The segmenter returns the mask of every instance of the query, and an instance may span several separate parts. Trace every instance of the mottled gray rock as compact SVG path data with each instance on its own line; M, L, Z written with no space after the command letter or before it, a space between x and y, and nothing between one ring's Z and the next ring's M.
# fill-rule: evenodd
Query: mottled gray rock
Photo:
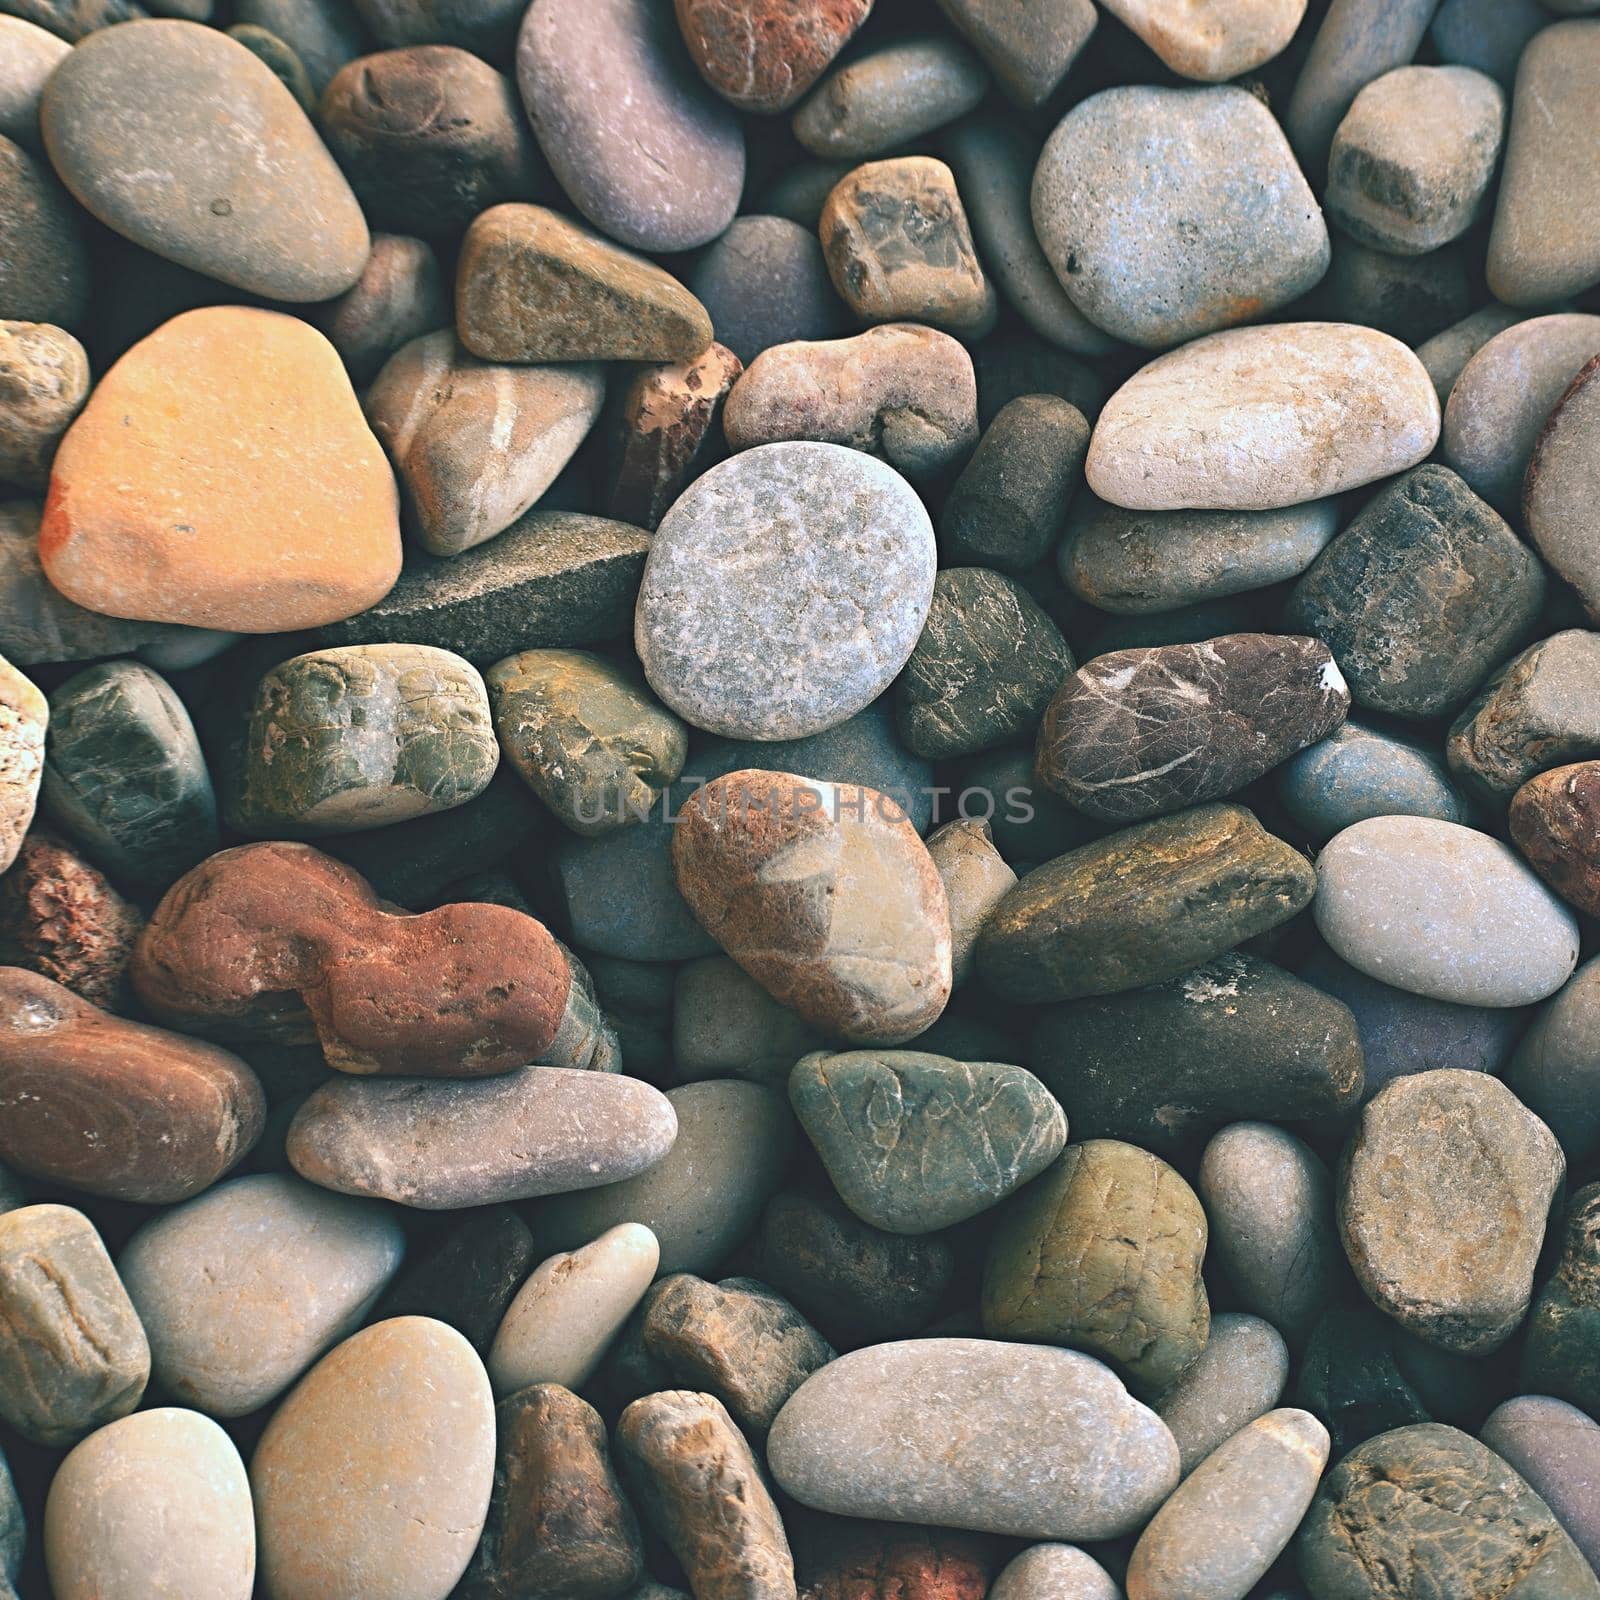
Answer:
M1020 8L1000 0L939 0L942 10L973 45L1010 99L1026 110L1038 110L1053 94L1087 43L1097 25L1098 13L1088 0L1064 0L1048 7Z
M1187 1475L1227 1439L1276 1405L1286 1385L1290 1356L1281 1334L1265 1320L1244 1313L1228 1312L1214 1316L1206 1347L1179 1379L1156 1403L1156 1409L1179 1445L1182 1472Z
M1600 357L1590 358L1552 411L1532 450L1523 489L1523 515L1531 538L1548 563L1575 588L1590 617L1600 617L1600 565L1595 556L1598 521L1594 504L1600 472L1597 466L1597 442L1600 438Z
M11 140L0 135L0 214L5 220L0 232L0 319L55 324L71 329L81 324L87 312L91 282L91 263L81 215L42 157L36 157Z
M1121 1590L1106 1570L1086 1552L1074 1546L1057 1543L1034 1544L1012 1559L1001 1572L988 1591L988 1600L1121 1600Z
M1504 1402L1490 1414L1478 1433L1481 1441L1514 1468L1546 1503L1592 1567L1600 1567L1600 1503L1595 1496L1600 1484L1600 1425L1577 1407L1547 1396L1525 1395Z
M1489 340L1527 317L1528 313L1493 301L1415 347L1416 353L1433 380L1442 407L1446 404L1451 388L1467 363Z
M988 915L1017 882L1017 876L994 847L991 824L986 820L958 819L943 826L928 838L928 849L945 887L951 922L953 987L961 984L973 973L975 941Z
M0 54L5 58L0 70L0 135L38 156L44 153L39 125L39 103L46 80L70 49L68 41L17 15L0 15Z
M50 464L61 437L82 407L90 388L89 362L81 344L66 331L44 323L0 322L0 481L41 492L48 483Z
M1600 1146L1600 961L1592 959L1579 967L1567 984L1540 1009L1504 1071L1505 1081L1529 1109L1545 1121L1560 1141L1571 1165L1578 1166Z

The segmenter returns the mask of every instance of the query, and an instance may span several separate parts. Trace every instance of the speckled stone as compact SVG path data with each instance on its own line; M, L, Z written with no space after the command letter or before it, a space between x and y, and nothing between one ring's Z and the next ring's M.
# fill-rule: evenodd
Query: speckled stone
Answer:
M1160 357L1128 380L1107 402L1096 424L1086 463L1087 484L1104 500L1133 509L1273 509L1344 491L1416 465L1432 451L1440 429L1439 404L1429 376L1411 351L1385 333L1343 324L1304 322L1224 330Z
M91 380L88 359L80 343L63 329L38 322L0 322L0 480L31 490L42 490L48 482L50 465L61 437L87 399Z
M572 456L599 415L605 392L604 370L592 362L543 367L485 364L461 347L451 329L444 329L409 342L390 358L365 396L364 409L370 426L391 457L400 480L407 527L432 554L450 556L489 540L509 527L540 498Z
M724 428L730 447L737 452L773 442L804 439L845 446L883 459L910 478L924 477L951 466L978 441L977 391L971 356L964 346L943 332L911 324L890 324L847 339L774 346L757 357L735 385L724 408Z
M1354 823L1376 816L1409 815L1468 825L1473 820L1472 805L1450 776L1444 762L1423 746L1378 728L1348 720L1325 739L1294 756L1276 772L1277 796L1296 823L1313 839L1322 842Z
M1087 44L1097 24L1099 15L1089 0L1065 0L1047 7L1017 7L1004 0L940 0L941 9L976 49L1008 97L1026 111L1037 110L1050 98Z
M262 1584L270 1600L320 1593L359 1592L443 1600L467 1566L485 1522L495 1470L494 1400L482 1364L460 1333L428 1318L402 1317L367 1327L324 1356L276 1411L257 1445L250 1470L259 1538Z
M768 1441L769 1465L780 1486L802 1503L835 1513L968 1528L1034 1539L1072 1540L1114 1537L1140 1526L1178 1482L1177 1446L1159 1417L1131 1398L1106 1366L1077 1352L966 1338L933 1338L879 1345L844 1356L808 1379L779 1415Z
M1595 356L1580 370L1545 422L1530 457L1523 492L1523 516L1533 542L1555 571L1573 585L1590 617L1600 616L1600 567L1593 550L1597 524L1592 498L1596 491L1595 443L1600 437L1600 356Z
M45 767L45 743L51 708L43 692L26 676L0 656L0 875L14 863L35 814Z
M1600 910L1600 863L1595 858L1596 809L1600 796L1600 762L1587 762L1550 769L1530 779L1513 795L1508 818L1513 842L1543 879L1571 905L1592 916Z
M1355 824L1334 837L1318 857L1314 915L1319 932L1336 953L1368 975L1417 994L1468 1005L1518 1007L1546 997L1567 981L1578 959L1578 927L1568 911L1503 843L1486 834L1453 823L1418 817L1376 817Z
M60 1600L130 1600L152 1593L152 1584L169 1600L251 1600L256 1563L256 1539L248 1477L235 1444L215 1422L193 1411L162 1406L112 1423L78 1445L59 1466L51 1483L44 1516L43 1545L52 1592Z
M434 329L447 327L453 322L450 298L438 256L432 246L418 238L381 232L373 234L372 249L360 279L343 296L309 309L309 316L339 352L355 386L364 386L373 380L389 357L405 343Z
M980 934L976 949L979 974L992 991L1008 1000L1040 1003L1122 991L1173 978L1293 916L1312 900L1317 876L1299 852L1265 831L1248 809L1216 803L1141 824L1075 849L1029 874L1000 903Z
M895 472L859 452L828 444L786 443L737 455L696 480L663 519L651 546L638 601L634 642L652 689L692 725L734 738L787 739L820 732L854 715L884 691L908 659L932 604L936 552L931 524L918 498Z
M1182 1473L1187 1476L1223 1442L1276 1405L1283 1392L1289 1369L1289 1354L1281 1334L1264 1319L1242 1313L1230 1312L1214 1315L1205 1349L1155 1405L1179 1446Z
M1587 287L1600 277L1600 249L1587 222L1600 200L1600 129L1586 112L1590 87L1600 66L1600 19L1567 20L1543 29L1528 42L1519 61L1502 172L1486 264L1488 287L1499 299L1513 306L1548 306Z
M66 39L17 15L0 16L0 51L6 63L0 70L0 134L37 156L44 153L38 117L40 98L47 78L71 48Z
M1579 1167L1600 1145L1600 1009L1600 964L1592 959L1580 966L1565 986L1540 1008L1506 1064L1502 1075L1520 1100L1549 1126L1563 1146L1570 1166Z
M957 818L928 837L928 848L945 888L951 923L953 987L962 985L974 972L974 949L979 931L991 912L1017 883L1017 876L995 848L991 825L987 820Z
M92 275L91 261L81 215L43 157L33 155L10 139L0 135L0 244L0 318L72 327L82 324L88 309Z
M648 0L537 0L525 15L517 45L517 79L534 132L554 174L579 211L610 236L633 248L662 253L706 244L726 228L737 210L745 173L744 135L736 114L697 78L670 7Z
M1579 1406L1592 1416L1600 1406L1600 1184L1591 1183L1577 1190L1568 1201L1560 1232L1560 1256L1553 1275L1541 1286L1531 1309L1519 1373L1524 1391L1551 1395Z
M234 39L192 22L161 19L94 33L51 78L42 103L41 122L52 161L82 205L107 226L156 254L242 290L290 302L322 300L351 288L360 275L371 243L360 205L305 114L270 68ZM270 165L259 160L264 145L274 152Z
M1547 579L1538 560L1499 515L1448 468L1430 462L1385 485L1327 547L1292 591L1285 613L1288 623L1326 639L1357 703L1369 709L1418 718L1450 713L1532 631L1544 600Z
M1074 106L1046 141L1032 183L1032 216L1040 242L1069 297L1090 320L1118 338L1159 350L1274 311L1310 290L1327 270L1331 248L1319 208L1279 126L1261 102L1237 87L1183 89L1132 86L1107 89Z
M873 0L802 0L801 4L775 4L762 0L677 0L676 15L685 42L699 74L725 99L742 111L770 113L786 110L806 92L856 32L870 12Z
M66 1446L137 1407L151 1373L151 1356L144 1329L96 1229L85 1214L65 1205L23 1206L0 1215L0 1416L26 1438L50 1446Z
M688 286L710 314L719 341L747 365L766 348L798 340L823 340L844 333L847 315L833 288L815 231L779 215L744 215L736 218L725 232L704 251L687 279Z
M1480 1440L1512 1466L1543 1499L1593 1568L1600 1560L1600 1507L1595 1496L1600 1484L1600 1425L1578 1408L1547 1396L1524 1395L1501 1403L1480 1428Z
M228 36L245 47L268 67L293 96L302 110L309 116L316 111L316 95L305 67L289 45L268 30L252 24L235 24L226 30Z
M925 35L883 45L831 70L791 118L794 135L809 153L823 160L859 160L887 154L974 109L984 96L989 78L981 63L966 47L947 35Z
M1088 1554L1075 1546L1057 1543L1041 1543L1030 1546L1006 1564L988 1591L988 1600L1122 1600L1122 1591L1106 1570Z

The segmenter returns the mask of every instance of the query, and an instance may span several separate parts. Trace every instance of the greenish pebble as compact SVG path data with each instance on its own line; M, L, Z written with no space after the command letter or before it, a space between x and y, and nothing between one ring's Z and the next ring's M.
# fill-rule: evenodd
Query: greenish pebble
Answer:
M1443 762L1417 744L1349 720L1327 738L1293 756L1275 775L1279 798L1293 819L1316 841L1324 841L1346 827L1370 817L1396 814L1419 816L1468 825L1475 819L1471 803L1452 780Z
M1571 1402L1593 1415L1600 1410L1600 1184L1590 1183L1573 1195L1565 1217L1562 1250L1557 1269L1536 1297L1529 1320L1521 1372L1525 1391L1549 1395Z

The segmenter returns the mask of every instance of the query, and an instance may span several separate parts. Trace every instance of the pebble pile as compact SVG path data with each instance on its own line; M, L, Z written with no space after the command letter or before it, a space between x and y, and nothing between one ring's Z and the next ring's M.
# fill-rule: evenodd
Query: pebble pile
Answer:
M0 0L0 1600L1600 1600L1600 0Z

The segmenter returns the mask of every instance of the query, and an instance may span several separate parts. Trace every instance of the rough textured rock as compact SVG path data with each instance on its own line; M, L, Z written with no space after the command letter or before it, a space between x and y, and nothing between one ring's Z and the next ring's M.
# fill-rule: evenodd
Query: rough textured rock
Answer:
M917 1596L919 1600L984 1600L997 1564L996 1540L986 1535L836 1517L814 1512L795 1512L791 1503L789 1509L799 1591L804 1600L891 1600L897 1596Z
M1131 86L1105 90L1074 106L1045 142L1032 184L1032 214L1039 241L1069 296L1085 316L1106 332L1137 345L1159 350L1274 311L1310 290L1327 271L1331 249L1321 212L1279 126L1263 104L1241 88L1183 89Z
M1140 1395L1160 1395L1203 1351L1209 1328L1209 1304L1200 1272L1208 1226L1198 1198L1176 1170L1145 1150L1110 1139L1077 1143L1001 1217L985 1263L982 1304L983 1327L992 1337L1062 1343L1084 1348L1110 1362Z
M988 1600L1121 1600L1122 1591L1106 1570L1091 1556L1074 1546L1057 1543L1039 1543L1024 1550L1007 1564L988 1591Z
M957 818L929 837L928 848L945 888L951 923L953 986L960 986L974 971L974 946L984 921L1017 882L1017 875L995 849L991 826L987 820Z
M1573 1193L1563 1219L1559 1261L1551 1278L1542 1286L1532 1307L1521 1362L1523 1388L1564 1399L1593 1414L1600 1405L1600 1184L1589 1184Z
M725 99L742 111L773 113L788 109L807 91L852 37L870 12L872 0L805 0L799 5L774 4L769 0L676 0L676 15L688 51L703 79Z
M1158 1402L1156 1408L1179 1446L1182 1471L1185 1476L1239 1430L1274 1407L1283 1393L1289 1370L1289 1352L1278 1330L1258 1317L1229 1311L1213 1317L1205 1350Z
M222 1049L105 1013L48 979L18 968L0 968L0 1158L20 1171L116 1199L150 1204L181 1201L209 1186L248 1152L261 1132L266 1107L261 1086L247 1064Z
M414 237L379 232L373 235L372 249L360 280L342 296L309 310L309 319L325 334L342 358L354 384L360 387L370 383L396 349L424 333L451 325L452 317L450 298L438 257L431 245Z
M480 1360L460 1333L428 1318L401 1317L364 1329L323 1357L275 1412L255 1451L250 1467L264 1588L271 1596L350 1591L444 1596L465 1570L485 1522L494 1475L495 1421L492 1394Z
M993 0L940 0L941 9L973 45L1008 97L1025 110L1037 110L1050 98L1089 40L1098 22L1098 14L1088 0L1066 0L1044 7L1021 8Z
M1318 857L1314 915L1319 932L1338 955L1368 975L1410 992L1467 1005L1516 1006L1538 1001L1562 986L1577 963L1579 929L1569 913L1505 844L1471 828L1421 817L1375 817L1355 824L1334 837Z
M82 324L88 308L91 283L91 261L81 216L44 161L8 138L0 137L0 207L6 219L0 234L0 318L72 328Z
M1600 1098L1595 1092L1600 1055L1595 1046L1600 1037L1600 967L1592 959L1581 966L1560 992L1539 1009L1530 1027L1504 1067L1504 1078L1522 1102L1548 1125L1562 1143L1570 1165L1577 1167L1600 1146Z
M1350 325L1310 322L1225 330L1163 355L1132 377L1108 400L1096 424L1085 465L1088 485L1104 500L1133 509L1271 509L1342 492L1414 466L1431 452L1440 431L1439 403L1426 370L1411 352L1387 334Z
M48 481L50 465L62 436L83 405L90 389L89 362L81 344L67 331L42 322L0 321L0 480L31 490L43 490Z
M810 228L776 215L741 215L700 256L686 281L711 316L719 341L745 365L770 346L801 340L821 340L843 334L849 321L830 280L815 228L819 216L813 215ZM830 180L818 202L818 209L833 186Z
M41 105L41 125L51 160L79 201L101 222L153 253L240 289L283 301L318 301L349 289L359 277L371 243L359 204L304 113L271 69L235 40L192 22L163 19L94 34L52 75ZM270 164L259 158L264 147L274 151Z
M1600 1478L1600 1425L1578 1408L1547 1396L1523 1395L1505 1402L1492 1412L1480 1430L1480 1440L1516 1470L1549 1507L1593 1568L1600 1559L1600 1510L1595 1503L1593 1487Z
M151 1372L151 1354L143 1328L96 1229L84 1214L65 1205L24 1205L0 1215L0 1416L26 1438L49 1446L66 1446L137 1407Z
M536 137L554 174L579 211L604 232L633 248L658 252L684 250L709 242L725 229L737 210L745 173L744 135L736 114L697 79L670 7L647 0L536 0L525 15L517 45L517 79Z
M44 693L28 678L0 656L0 874L4 874L15 861L35 814L45 769L45 737L51 709Z
M1306 749L1283 765L1276 774L1277 796L1296 823L1315 841L1321 842L1355 823L1374 816L1413 815L1469 825L1475 808L1437 756L1421 744L1347 719L1328 739Z
M543 494L580 445L599 414L606 386L602 368L589 362L550 367L489 365L462 349L452 331L445 329L409 342L387 362L363 401L368 423L388 451L401 481L407 526L431 553L450 557L496 536L520 518Z
M1263 830L1254 815L1239 805L1215 804L1144 823L1075 849L1029 874L999 905L981 931L976 949L979 974L990 989L1008 1000L1038 1003L1120 992L1172 978L1287 920L1312 900L1317 876L1299 852Z
M768 1441L769 1465L780 1486L802 1503L835 1513L970 1528L1033 1539L1098 1539L1118 1536L1141 1525L1178 1482L1177 1449L1164 1423L1130 1396L1106 1366L1077 1352L966 1338L935 1338L877 1345L842 1357L808 1379L779 1415ZM991 1447L997 1437L1008 1441L1003 1457Z
M807 439L845 446L885 460L912 479L935 472L964 457L978 438L976 383L968 350L945 333L911 324L876 327L852 338L777 346L760 354L734 386L724 407L724 431L735 452L782 440Z
M1287 46L1306 10L1302 0L1212 0L1202 5L1174 4L1169 0L1109 0L1105 8L1137 36L1171 70L1181 77L1214 83L1244 75L1278 55Z
M1530 456L1523 494L1523 515L1534 544L1558 574L1573 585L1590 616L1600 616L1600 564L1595 561L1592 545L1597 529L1594 509L1596 440L1600 438L1600 359L1598 355L1581 368L1545 423Z
M392 587L400 565L397 493L380 445L368 432L338 354L319 333L294 317L245 307L217 306L176 316L128 352L100 381L58 454L40 533L40 555L51 584L88 609L141 619L252 632L276 632L331 622L369 607Z
M1568 902L1589 915L1600 915L1600 861L1596 860L1593 843L1597 835L1596 811L1600 803L1600 763L1585 762L1549 770L1533 777L1516 792L1510 805L1509 824L1514 843L1540 876Z

